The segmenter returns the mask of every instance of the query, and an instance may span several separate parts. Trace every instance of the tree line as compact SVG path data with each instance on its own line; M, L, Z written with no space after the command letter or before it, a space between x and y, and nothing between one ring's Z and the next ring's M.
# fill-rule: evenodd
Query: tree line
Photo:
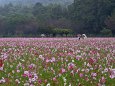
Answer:
M75 1L71 4L67 6L63 6L58 4L54 4L44 5L43 4L38 2L33 6L28 6L14 5L10 3L6 5L0 7L0 35L1 37L10 36L41 36L39 35L44 34L47 36L58 36L56 35L63 36L71 36L75 34L80 34L84 33L90 36L115 36L115 1L113 0L73 0Z

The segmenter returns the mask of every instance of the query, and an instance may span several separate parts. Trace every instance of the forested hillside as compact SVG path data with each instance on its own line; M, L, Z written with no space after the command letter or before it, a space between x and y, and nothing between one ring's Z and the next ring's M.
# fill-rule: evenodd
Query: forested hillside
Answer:
M41 2L36 2L33 6L29 6L28 3L26 3L27 0L22 0L28 5L15 4L15 5L11 3L0 7L0 36L38 36L41 34L45 34L48 36L50 35L55 36L58 34L62 36L63 36L64 33L67 37L68 34L73 34L84 33L88 35L89 36L115 36L115 0L74 0L74 2L66 6L65 6L58 4L51 4L45 5ZM45 4L45 1L50 2L54 2L51 0L43 0ZM62 2L67 0L55 0L57 2L57 1L61 1ZM28 2L31 1L30 2L35 0L29 0L28 1ZM14 1L16 0L12 0L12 2ZM38 1L40 0L36 0L34 1ZM0 1L4 1L2 0L0 0ZM6 1L8 0L4 0Z
M17 4L26 5L26 6L35 4L35 3L39 2L45 5L47 5L51 3L62 4L67 5L72 3L74 1L72 0L0 0L0 5L4 5L10 3L17 5Z

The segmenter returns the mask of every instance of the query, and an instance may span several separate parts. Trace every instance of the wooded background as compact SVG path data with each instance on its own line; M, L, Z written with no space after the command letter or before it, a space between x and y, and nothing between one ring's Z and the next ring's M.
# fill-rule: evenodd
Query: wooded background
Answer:
M30 4L29 3L19 4L15 2L15 5L14 2L9 3L5 3L0 6L0 37L23 36L36 37L41 35L39 34L44 34L47 36L53 36L53 37L58 35L61 36L72 36L76 34L82 34L84 33L88 35L89 36L115 36L115 0L72 0L74 1L68 0L62 0L63 2L56 0L59 2L58 3L54 0L53 3L44 2L38 2L35 0L34 3ZM22 1L26 1L28 0L24 0Z

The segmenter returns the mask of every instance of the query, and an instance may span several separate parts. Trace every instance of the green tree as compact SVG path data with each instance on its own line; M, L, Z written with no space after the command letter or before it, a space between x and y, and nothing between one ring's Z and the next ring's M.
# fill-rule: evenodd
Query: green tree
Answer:
M109 15L111 14L111 8L110 10L111 6L111 1L109 0L74 0L72 12L73 12L72 15L73 16L72 19L75 23L77 27L77 30L80 30L83 34L84 32L87 33L93 33L98 34L103 27L105 26L104 22L105 20L108 16Z
M25 15L17 14L13 14L6 17L6 29L5 27L7 34L9 33L13 35L18 34L29 34L34 33L34 35L37 29L37 23L34 18L33 16Z
M62 36L65 34L67 37L67 35L72 33L72 30L70 29L56 28L54 29L53 30L53 31L55 35L58 34Z
M38 20L42 21L46 19L47 17L47 11L46 7L42 5L42 4L38 2L38 3L35 4L32 10L33 15L35 15Z
M108 17L105 21L105 23L108 29L109 28L111 30L113 35L115 36L115 10L114 10L111 15L111 16Z
M104 28L104 29L101 30L101 32L102 36L106 36L104 37L108 36L108 37L112 36L112 31L109 29Z

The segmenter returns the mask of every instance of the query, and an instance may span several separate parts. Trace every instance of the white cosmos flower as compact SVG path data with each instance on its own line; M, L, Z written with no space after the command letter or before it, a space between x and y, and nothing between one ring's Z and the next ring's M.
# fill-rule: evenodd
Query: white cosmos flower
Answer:
M29 86L29 83L24 83L24 86Z
M0 67L1 72L3 69L3 67Z
M14 67L12 66L14 65L10 65L10 68Z
M49 83L45 86L50 86L50 83Z

